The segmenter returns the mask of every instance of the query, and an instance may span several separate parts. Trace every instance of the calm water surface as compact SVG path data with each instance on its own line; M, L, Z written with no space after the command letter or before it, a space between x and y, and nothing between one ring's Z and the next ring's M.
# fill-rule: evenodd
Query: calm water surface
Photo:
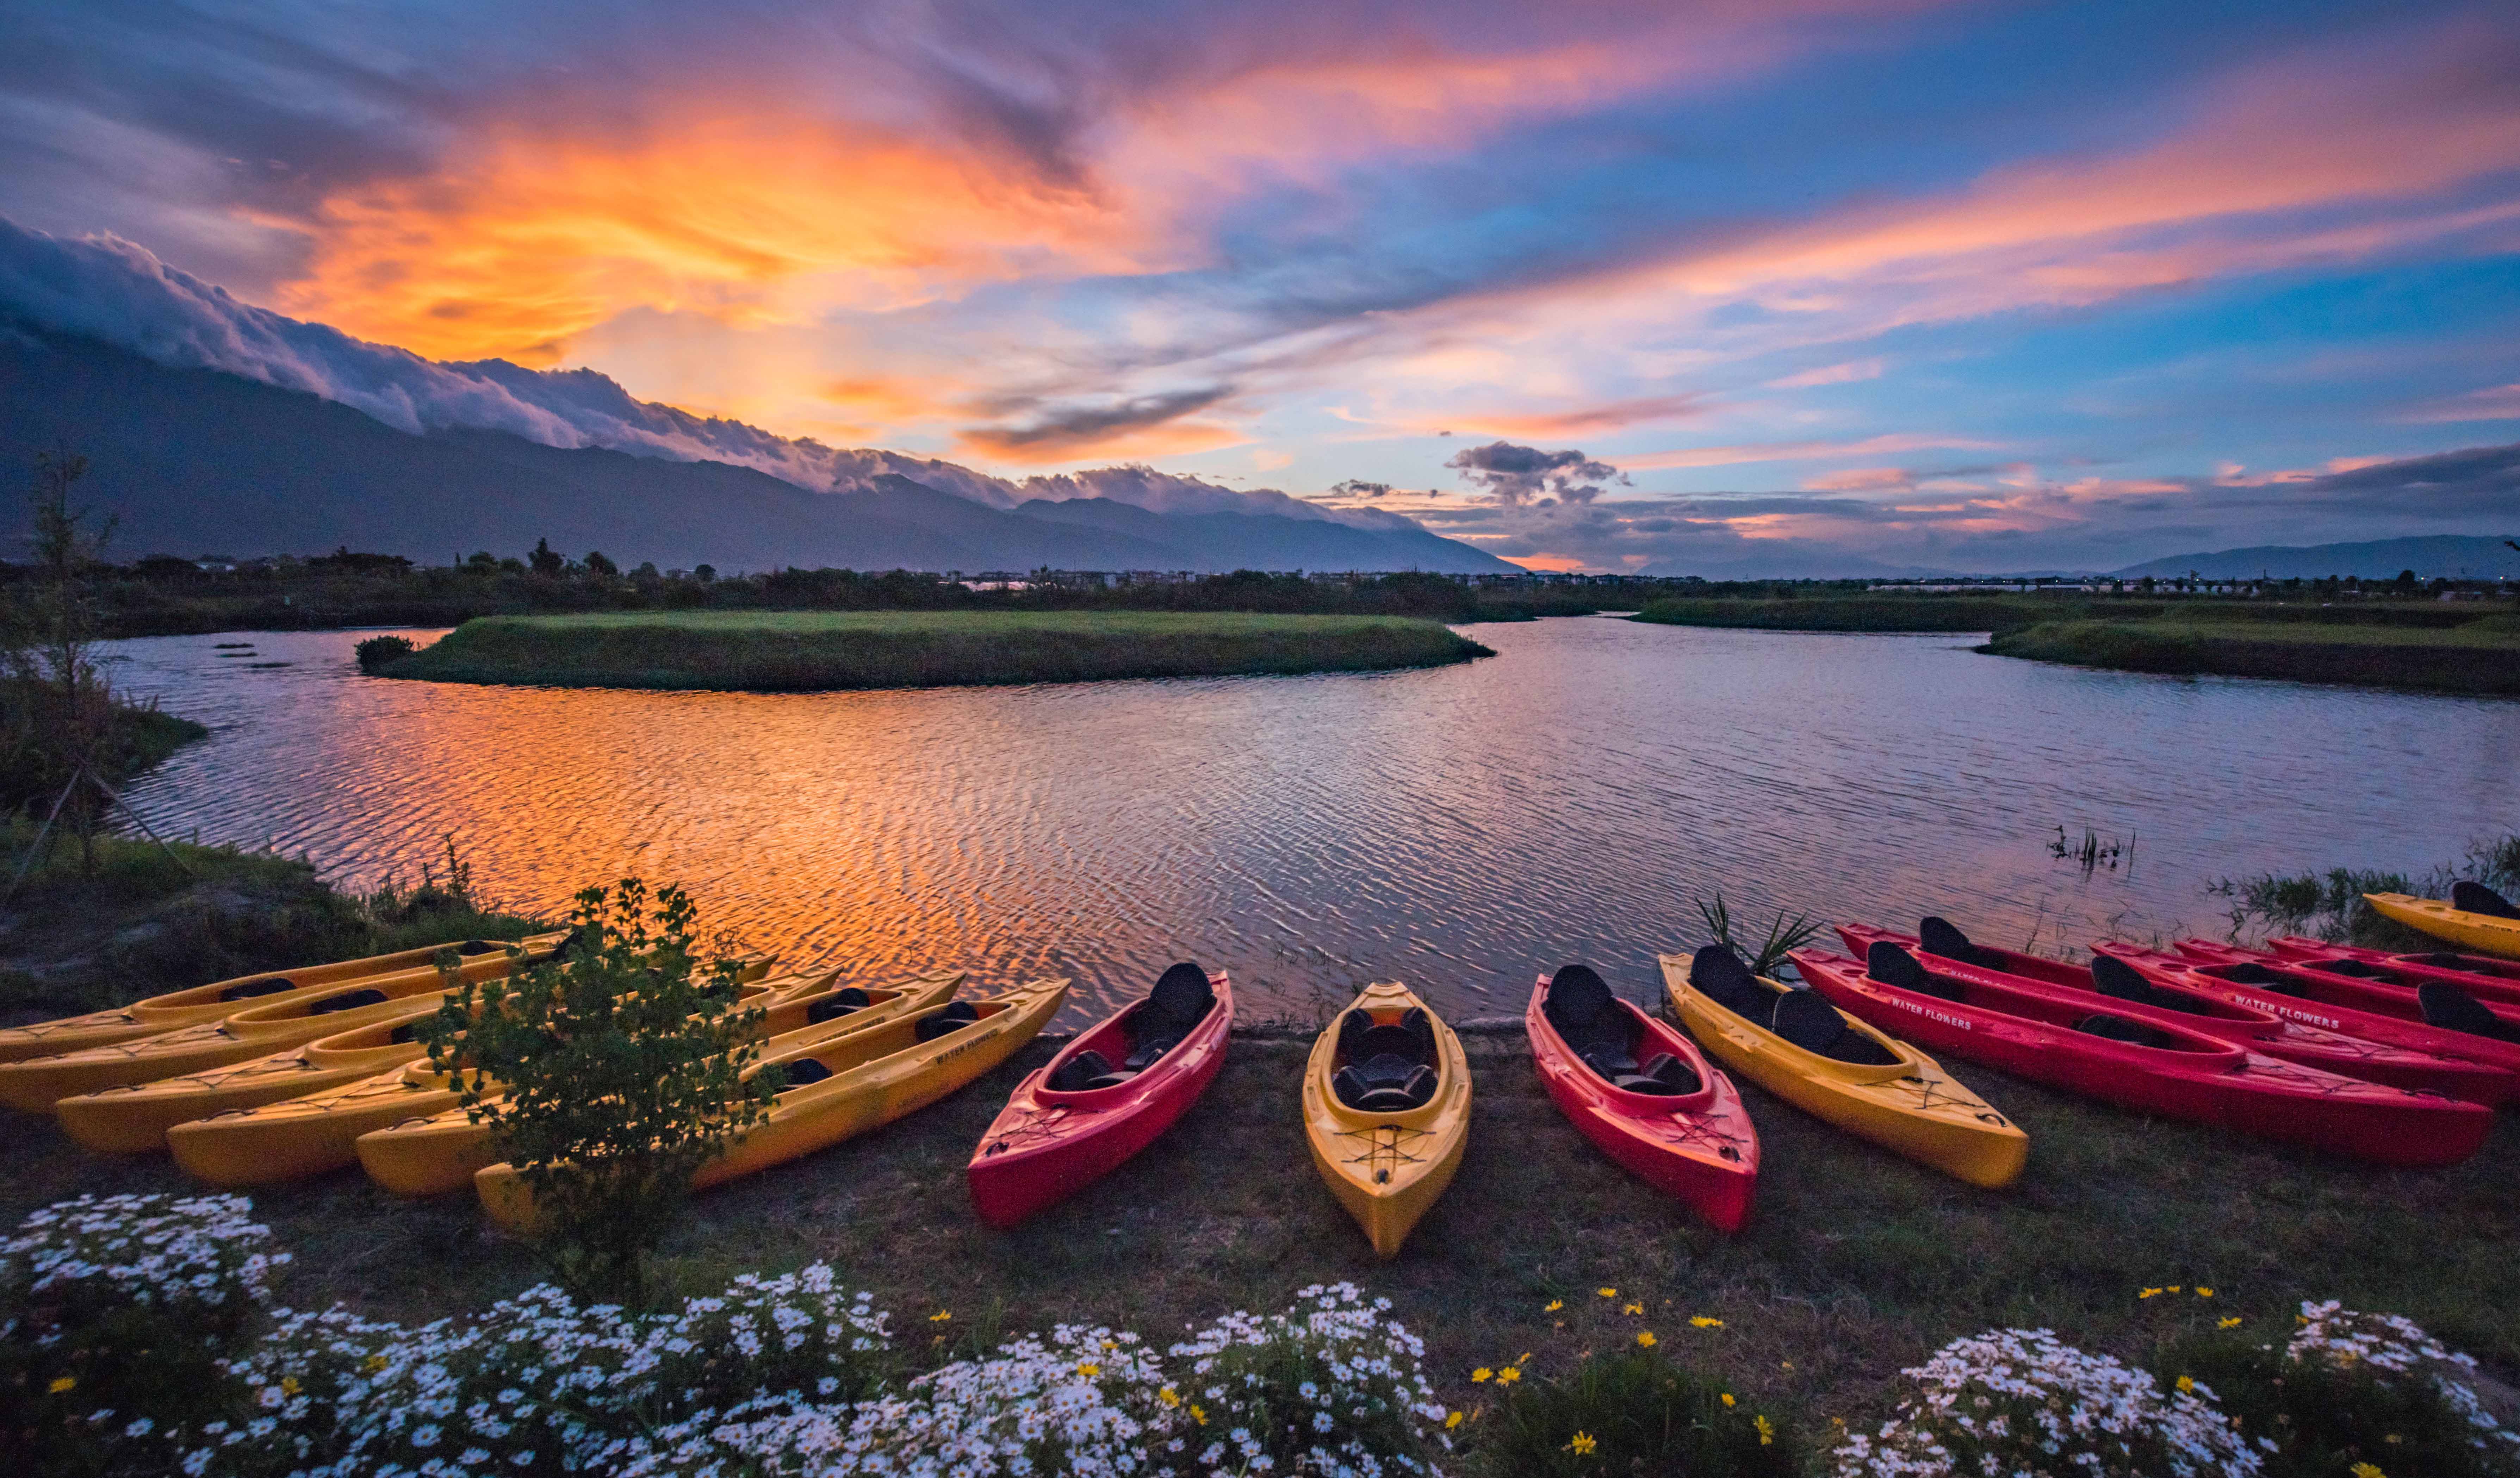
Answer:
M158 830L305 853L343 881L411 880L452 833L494 898L556 911L578 886L629 873L686 884L713 923L797 962L832 958L862 979L951 963L989 978L1072 974L1083 1008L1137 994L1176 957L1228 968L1259 1011L1307 1011L1372 978L1400 977L1458 1014L1517 1013L1536 970L1586 958L1639 999L1655 990L1654 952L1701 942L1692 899L1722 890L1736 908L1900 921L1938 911L1999 944L2210 930L2220 918L2204 883L2225 873L2346 865L2425 869L2489 829L2520 828L2520 705L2235 680L2097 673L1978 655L1967 638L1730 632L1582 618L1476 628L1498 657L1427 672L795 695L695 694L480 688L365 679L350 661L357 633L249 634L119 642L118 682L215 731L132 790ZM2058 826L2137 838L2132 866L2089 876L2047 851Z

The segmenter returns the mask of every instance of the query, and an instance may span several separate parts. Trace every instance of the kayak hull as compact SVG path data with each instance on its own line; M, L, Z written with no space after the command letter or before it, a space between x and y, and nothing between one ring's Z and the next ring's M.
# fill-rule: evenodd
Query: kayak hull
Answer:
M1756 1131L1731 1079L1710 1064L1689 1040L1622 1000L1612 1002L1638 1034L1637 1059L1667 1052L1688 1067L1701 1085L1696 1092L1676 1097L1623 1091L1587 1066L1544 1012L1550 977L1542 976L1527 1005L1525 1025L1534 1064L1558 1110L1614 1163L1683 1203L1717 1230L1730 1235L1745 1225L1753 1209L1761 1157Z
M1807 949L1791 956L1804 977L1840 1008L1931 1049L2136 1111L2208 1125L2383 1165L2428 1167L2458 1163L2474 1154L2491 1129L2493 1114L2480 1105L2347 1078L2257 1053L2152 1015L2145 1022L2179 1045L2174 1049L2092 1037L2068 1025L2080 1005L1966 980L1958 1001L1890 986L1867 976L1863 962ZM1928 971L1939 975L1954 963L1918 956Z
M167 1148L170 1131L189 1122L275 1103L352 1084L424 1056L427 1048L409 1036L409 1029L437 1010L434 999L416 1004L401 1016L327 1037L301 1047L225 1067L66 1098L56 1104L56 1114L68 1137L90 1151L112 1154L146 1153Z
M982 1139L967 1168L967 1180L976 1213L991 1227L1012 1228L1100 1180L1149 1145L1203 1095L1223 1065L1233 1017L1231 983L1225 972L1207 976L1216 1001L1198 1026L1169 1053L1126 1082L1100 1090L1058 1092L1047 1087L1053 1073L1075 1054L1091 1049L1117 1062L1126 1056L1124 1019L1138 1008L1136 1004L1069 1043L1053 1060L1021 1082Z
M330 1113L308 1131L320 1142L290 1152L318 1172L357 1161L376 1185L391 1193L409 1197L435 1196L473 1187L477 1173L500 1161L491 1125L474 1122L461 1105L461 1094L440 1075L417 1075L399 1098L381 1090L339 1106L347 1122L333 1122ZM873 999L867 1009L819 1024L804 1021L813 1003L835 989L834 972L812 977L801 988L765 983L764 1056L824 1038L876 1025L944 1002L967 978L962 971L945 971L915 977L868 993ZM302 1132L292 1126L273 1125L273 1134L292 1138ZM229 1163L247 1160L242 1150Z
M830 1077L788 1089L775 1099L768 1118L744 1132L694 1176L693 1189L704 1188L780 1165L895 1121L949 1096L1002 1064L1035 1037L1065 1001L1068 980L1040 980L975 1003L982 1015L971 1024L925 1043L915 1041L916 1024L944 1008L935 1008L767 1056L753 1071L811 1058L832 1072ZM474 1188L490 1218L509 1230L531 1234L539 1225L530 1184L515 1166L504 1162L486 1167L474 1176Z
M1340 1102L1329 1086L1337 1065L1338 1017L1318 1037L1307 1062L1300 1096L1309 1151L1317 1170L1338 1203L1360 1227L1378 1258L1395 1258L1414 1230L1449 1187L1467 1147L1472 1084L1466 1055L1453 1030L1429 1009L1436 1045L1437 1087L1425 1104L1399 1112L1366 1112ZM1342 1012L1364 1009L1381 1023L1397 1022L1410 1008L1425 1008L1423 1003L1399 982L1371 983Z
M2520 962L2451 952L2407 954L2326 942L2293 935L2270 938L2261 954L2300 964L2341 961L2371 967L2419 983L2433 981L2453 985L2492 1005L2520 1006ZM2180 941L2182 952L2190 941Z
M2520 959L2520 920L2456 910L2444 901L2400 894L2364 894L2364 900L2381 916L2429 935L2476 952L2505 959Z
M1865 1034L1900 1060L1884 1065L1847 1063L1811 1053L1712 1001L1689 985L1690 957L1666 955L1659 959L1674 1010L1698 1044L1731 1070L1821 1120L1968 1184L1987 1188L2002 1188L2016 1181L2028 1164L2028 1136L1921 1051L1856 1018L1848 1017L1848 1029Z

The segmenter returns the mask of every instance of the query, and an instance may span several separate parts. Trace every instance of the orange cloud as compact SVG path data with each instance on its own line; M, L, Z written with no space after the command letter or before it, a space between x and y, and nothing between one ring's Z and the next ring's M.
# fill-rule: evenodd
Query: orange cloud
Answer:
M1608 430L1642 423L1680 419L1704 414L1708 407L1708 396L1692 392L1623 400L1573 411L1553 413L1514 413L1465 414L1448 418L1445 426L1512 435L1562 436Z
M1251 436L1234 426L1211 421L1186 420L1116 428L1042 429L980 427L956 432L957 447L977 459L1002 467L1032 468L1066 465L1090 461L1126 460L1189 454L1249 443Z
M1915 485L1913 475L1905 469L1894 467L1882 467L1851 470L1806 479L1801 485L1806 489L1816 491L1862 491L1891 489L1908 490Z
M1861 381L1878 378L1883 373L1884 360L1873 358L1814 369L1766 382L1770 388L1793 388Z

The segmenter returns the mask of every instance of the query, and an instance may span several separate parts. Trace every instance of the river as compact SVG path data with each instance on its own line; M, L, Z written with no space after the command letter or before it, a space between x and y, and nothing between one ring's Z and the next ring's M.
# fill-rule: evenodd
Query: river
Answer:
M1786 910L1901 923L1939 911L1990 942L2050 949L2112 933L2147 939L2225 926L2205 884L2224 874L2348 865L2424 870L2486 832L2520 829L2520 704L2265 682L2102 673L1975 654L1974 638L1723 631L1577 618L1472 627L1497 657L1420 672L811 694L667 694L483 688L368 679L350 661L357 633L249 633L111 643L117 684L214 730L130 790L158 831L301 853L346 884L414 879L452 835L490 897L556 912L577 887L628 873L686 885L704 918L791 961L835 960L859 979L956 964L987 981L1062 972L1078 982L1072 1015L1140 993L1176 957L1233 970L1248 1015L1311 1015L1370 978L1400 977L1457 1015L1519 1013L1536 971L1585 959L1640 1001L1658 991L1654 954L1702 942L1695 901L1722 892L1738 918ZM2134 841L2127 861L2092 871L2049 854L2058 828Z

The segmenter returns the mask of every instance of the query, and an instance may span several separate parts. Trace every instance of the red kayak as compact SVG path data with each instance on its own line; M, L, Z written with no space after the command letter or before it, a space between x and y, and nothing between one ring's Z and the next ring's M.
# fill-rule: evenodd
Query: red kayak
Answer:
M2265 949L2254 951L2193 938L2177 942L2179 951L2209 963L2225 963L2214 955L2319 969L2323 973L2413 993L2426 981L2452 985L2482 1002L2499 1008L2520 1008L2520 963L2453 953L2400 954L2287 936L2269 940Z
M1045 1066L1022 1081L988 1130L967 1168L969 1187L979 1217L994 1227L1010 1228L1094 1183L1145 1148L1198 1099L1222 1066L1234 1015L1230 977L1179 963L1167 969L1148 998L1131 1005L1071 1042Z
M1874 942L1886 941L1921 957L1930 968L1965 978L1982 975L1994 984L2036 989L2077 1004L2087 1010L2112 1012L2146 1021L2167 1020L2257 1053L2341 1075L2495 1106L2520 1097L2520 1074L2458 1053L2368 1038L2348 1030L2292 1018L2249 1003L2236 1002L2221 987L2144 973L2104 952L2089 967L1976 943L1945 920L1930 918L1924 923L1924 945L1917 936L1861 925L1841 925L1835 930L1860 959Z
M2428 1012L2422 992L2392 994L2313 969L2245 960L2218 964L2138 946L2103 941L2094 950L2118 958L2154 980L2215 990L2233 1002L2332 1030L2460 1056L2520 1075L2520 1011L2442 994L2451 988L2428 982L2435 1009ZM2436 1012L2463 1027L2430 1019Z
M1537 1068L1560 1111L1614 1161L1662 1191L1681 1199L1722 1232L1737 1232L1750 1215L1760 1164L1759 1141L1745 1106L1729 1078L1708 1063L1694 1044L1667 1023L1615 997L1598 973L1578 963L1539 979L1526 1012L1527 1035Z
M1790 956L1805 979L1841 1008L1917 1045L2146 1113L2207 1124L2388 1165L2439 1167L2474 1155L2491 1128L2494 1115L2480 1105L2344 1077L2258 1053L2188 1027L2168 1011L2138 1019L2125 1010L2094 1011L2050 990L1995 983L1983 969L1958 978L1885 941L1872 946L1868 963L1809 949Z

